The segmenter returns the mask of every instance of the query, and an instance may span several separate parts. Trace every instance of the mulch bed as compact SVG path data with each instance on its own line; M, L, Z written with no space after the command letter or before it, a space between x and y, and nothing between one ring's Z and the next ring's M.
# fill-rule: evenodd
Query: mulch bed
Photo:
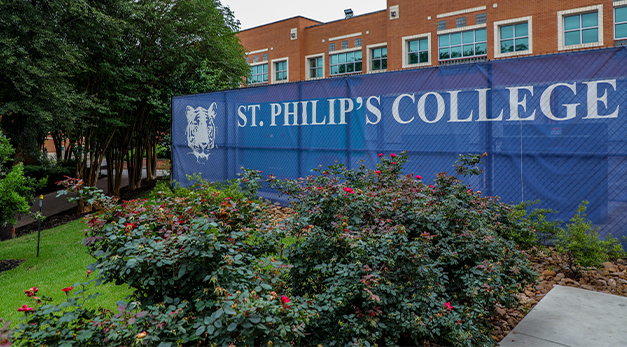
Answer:
M9 259L7 260L0 260L0 273L4 272L5 271L11 270L19 266L24 260L25 259Z

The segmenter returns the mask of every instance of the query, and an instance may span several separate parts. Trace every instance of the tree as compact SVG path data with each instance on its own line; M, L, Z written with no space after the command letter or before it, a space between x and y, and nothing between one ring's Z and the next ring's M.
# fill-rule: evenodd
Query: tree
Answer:
M76 90L71 80L74 72L82 68L82 53L75 40L78 36L76 23L88 13L89 6L82 1L71 0L65 1L40 1L0 0L0 79L0 111L2 128L8 136L15 147L19 149L19 154L32 157L37 155L48 133L52 130L66 130L71 123L74 108L88 102L88 96Z

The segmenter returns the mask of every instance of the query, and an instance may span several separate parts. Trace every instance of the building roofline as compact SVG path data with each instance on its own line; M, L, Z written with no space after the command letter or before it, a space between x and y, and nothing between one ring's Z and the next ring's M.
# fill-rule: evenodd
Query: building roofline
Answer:
M305 28L305 29L319 26L336 22L353 19L354 18L365 16L381 12L384 12L388 10L386 9L381 9L383 10L379 10L354 16L350 18L343 18L335 20L328 22L321 23L306 27Z
M323 24L322 22L306 17L299 15L292 17L264 24L259 25L254 27L242 30L239 31L239 33L246 31L251 30L270 25L294 19L300 18Z

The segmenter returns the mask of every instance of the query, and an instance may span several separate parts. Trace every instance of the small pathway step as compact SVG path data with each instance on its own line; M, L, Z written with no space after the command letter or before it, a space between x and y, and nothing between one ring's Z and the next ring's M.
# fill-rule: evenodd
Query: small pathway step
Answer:
M614 347L627 346L627 297L556 285L500 343L499 347Z

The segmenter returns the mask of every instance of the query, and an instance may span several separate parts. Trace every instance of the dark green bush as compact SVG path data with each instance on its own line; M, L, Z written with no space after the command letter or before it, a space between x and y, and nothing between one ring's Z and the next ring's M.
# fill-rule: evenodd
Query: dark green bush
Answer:
M206 189L193 190L188 197L165 197L150 204L139 200L118 203L76 180L68 179L65 185L82 196L87 202L96 204L101 211L87 220L89 227L84 243L97 259L88 269L99 274L98 282L126 283L134 290L130 303L122 303L118 313L84 309L80 300L68 302L65 306L44 306L30 314L26 324L20 326L18 345L134 345L138 338L150 346L232 344L287 346L301 336L308 318L313 314L307 301L291 295L283 278L288 267L272 255L280 254L282 233L277 230L261 230L256 226L267 218L259 200L251 200L241 193L236 197L222 197L223 192ZM242 179L258 178L258 172L247 171ZM62 334L50 334L50 326ZM245 182L240 183L246 188L251 187Z
M400 174L407 157L404 153L383 159L375 171L362 167L350 171L339 163L303 180L277 180L270 176L270 184L293 199L293 208L297 214L292 233L306 232L302 241L286 249L286 256L293 267L288 276L294 294L311 299L320 314L308 324L306 342L312 345L337 346L356 345L374 346L421 345L424 340L455 346L492 346L497 343L489 335L488 318L494 315L495 305L512 306L516 304L514 294L535 277L527 258L516 248L514 242L499 236L497 229L505 227L523 229L528 227L502 211L506 208L495 199L483 197L470 189L455 177L444 173L437 175L434 185L424 185L419 176ZM476 174L481 156L460 157L457 169L459 175Z

